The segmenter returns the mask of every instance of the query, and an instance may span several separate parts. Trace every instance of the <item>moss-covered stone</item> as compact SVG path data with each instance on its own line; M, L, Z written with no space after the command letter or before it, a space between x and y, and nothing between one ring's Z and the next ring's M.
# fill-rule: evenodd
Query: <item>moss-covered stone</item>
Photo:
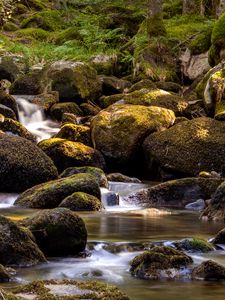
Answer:
M68 177L76 174L83 173L88 173L95 177L95 178L101 187L108 187L108 183L107 178L103 170L98 168L87 166L83 166L85 167L74 167L68 168L60 174L60 178Z
M34 97L31 101L32 103L37 105L41 107L43 110L47 111L55 104L59 102L59 97L57 92L52 91L52 92L40 94Z
M15 33L18 38L24 38L22 39L29 38L33 38L34 40L43 41L47 41L47 40L49 37L49 32L44 30L40 28L24 28L26 29L21 29L16 31Z
M212 28L207 28L207 29L196 36L191 41L188 46L188 47L191 51L192 55L196 55L207 52L209 49L211 45L211 40Z
M103 169L105 168L105 162L103 157L101 153L97 150L78 142L73 142L65 139L57 138L52 138L50 139L41 141L38 145L53 161L58 169L61 172L67 168L72 167L92 166Z
M83 115L82 111L76 103L70 102L67 102L63 103L58 103L53 105L50 109L50 114L52 118L58 121L62 121L63 114L66 113L70 113L74 114L78 116L82 116Z
M36 137L31 133L19 122L15 120L9 118L5 118L4 121L5 122L0 122L0 130L1 130L7 133L19 136L34 142L36 141Z
M225 280L225 267L213 261L209 260L202 263L202 264L194 268L192 272L192 277L195 279L211 280L215 281L216 280L218 281Z
M160 247L156 246L150 250L143 253L135 257L131 262L131 266L130 271L133 276L143 279L159 279L164 277L167 278L172 278L174 277L173 273L171 269L181 269L186 267L192 263L192 258L187 255L183 252L174 249L169 247Z
M32 208L54 208L58 206L65 198L69 196L75 192L84 192L92 195L100 199L100 190L99 185L95 178L91 175L82 173L83 174L77 174L69 177L63 178L38 185L28 190L27 190L18 197L14 205L25 207Z
M15 112L10 108L4 105L0 104L0 114L7 118L9 118L15 120L17 119Z
M14 136L10 136L6 134L0 134L0 162L1 160L0 169L0 190L3 192L20 192L26 189L42 182L57 178L58 174L56 168L53 163L48 156L35 145L26 139L19 137Z
M131 87L131 83L130 82L126 80L120 79L114 76L102 76L100 77L102 84L102 91L104 95L111 95L115 94L122 93L125 91L123 90L127 90Z
M28 266L37 264L37 263L46 261L45 257L38 247L30 238L26 231L19 227L14 223L6 218L0 215L0 264L11 266Z
M61 45L67 41L72 40L81 40L81 36L79 32L78 27L72 26L74 27L69 27L64 30L55 33L55 34L52 39L55 44Z
M90 195L86 193L80 192L76 192L71 195L67 197L60 203L59 207L62 207L67 208L73 211L98 211L102 209L102 205L99 199L94 196Z
M18 66L15 62L12 57L8 56L3 56L1 57L0 68L0 80L2 79L6 79L12 82L15 80L18 75L20 71Z
M202 171L209 171L207 172L216 171L218 174L222 172L224 164L223 157L225 154L224 142L225 136L224 138L225 127L224 123L205 117L197 118L190 121L185 121L177 124L166 131L152 134L144 142L143 147L149 169L152 169L153 163L157 163L160 167L173 173L179 172L182 174L193 175L197 175Z
M130 177L122 174L120 173L111 173L107 175L107 178L109 181L122 182L139 183L141 183L141 181L137 178Z
M179 250L181 250L189 252L197 252L206 253L212 251L216 250L215 249L210 243L205 240L197 238L191 238L187 239L182 239L184 240L174 242L175 247Z
M139 81L131 86L129 90L129 93L131 93L138 90L144 89L148 89L148 90L152 89L156 89L156 84L151 80L147 79L143 79Z
M225 244L225 228L221 230L216 234L216 235L212 242L214 243L212 244Z
M4 298L7 300L20 300L29 297L34 294L38 300L42 300L51 299L51 300L66 299L74 300L81 299L87 299L98 300L102 299L113 300L129 300L129 298L121 291L116 287L102 282L92 281L77 281L65 279L66 280L58 280L36 281L32 282L14 289L9 294L3 291Z
M24 225L28 227L33 234L38 245L45 255L50 256L56 256L75 255L84 250L86 245L87 237L87 231L83 220L77 215L68 209L64 208L55 208L55 209L40 211L30 218L23 221Z
M59 132L55 135L55 138L59 138L69 140L75 142L79 142L91 147L92 146L90 129L89 127L81 125L69 124L64 124L61 128Z
M14 24L16 23L10 22L8 22L4 24L3 29L6 31L10 32L18 30L18 25Z
M93 116L97 115L100 111L101 110L100 107L91 103L82 103L80 106L80 107L82 110L85 116Z
M16 100L10 95L3 92L0 92L0 104L5 106L11 109L15 113L17 120L18 118L18 110Z

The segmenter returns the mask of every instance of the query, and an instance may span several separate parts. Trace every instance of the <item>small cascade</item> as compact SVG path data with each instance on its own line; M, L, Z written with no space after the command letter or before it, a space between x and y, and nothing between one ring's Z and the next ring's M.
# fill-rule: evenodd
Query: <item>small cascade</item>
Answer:
M46 118L44 111L41 107L35 104L31 103L35 96L30 96L25 95L27 96L14 96L17 102L19 111L19 119L22 124L32 133L36 136L38 141L49 138L53 135L57 133L59 129L57 123L51 120Z
M13 206L14 203L18 196L18 194L14 194L10 193L11 194L3 193L5 194L1 193L0 194L0 209L5 208L7 208Z

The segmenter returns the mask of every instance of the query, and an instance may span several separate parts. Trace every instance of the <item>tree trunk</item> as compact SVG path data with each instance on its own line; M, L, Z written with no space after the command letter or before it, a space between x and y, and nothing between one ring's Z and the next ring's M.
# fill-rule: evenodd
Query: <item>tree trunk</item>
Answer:
M162 0L148 0L147 20L147 31L149 38L156 36L161 36L166 34L166 30L164 24L163 25L162 12Z
M183 14L200 14L201 10L201 1L191 0L183 0Z

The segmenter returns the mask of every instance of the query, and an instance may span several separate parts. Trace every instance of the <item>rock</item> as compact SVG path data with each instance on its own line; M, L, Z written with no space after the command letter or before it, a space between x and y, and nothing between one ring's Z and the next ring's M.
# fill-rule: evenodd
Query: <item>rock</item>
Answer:
M178 271L183 269L193 262L191 257L182 252L169 247L163 247L155 246L150 250L143 253L137 256L132 260L130 264L131 266L130 270L130 274L141 279L153 279L157 280L162 278L166 278L173 279L182 276Z
M189 176L198 175L200 171L205 171L209 172L214 171L221 174L224 165L223 156L225 153L225 142L224 144L225 136L224 134L225 130L225 123L208 118L202 117L174 125L173 127L165 131L152 134L148 137L146 139L143 145L144 153L145 151L146 161L150 171L153 163L159 164L160 168L170 171L175 174L178 173Z
M114 166L117 165L124 165L129 163L136 157L140 145L147 134L170 126L174 123L175 119L174 113L170 110L152 106L153 107L148 107L137 105L114 105L102 111L92 119L91 125L92 137L92 141L95 148L101 151L106 159Z
M81 116L83 115L82 111L76 103L70 102L67 102L63 103L58 103L53 105L50 109L50 116L54 119L58 121L62 121L63 117L63 114L68 113L73 114L77 116Z
M158 184L147 189L142 190L129 195L124 200L130 203L142 205L146 207L177 207L184 208L187 204L197 200L201 198L204 199L209 199L214 192L224 179L208 178L182 178L184 179L173 180Z
M4 117L9 118L14 120L18 120L17 119L15 112L10 108L4 105L0 104L0 115L1 113Z
M46 90L46 86L48 85L49 81L46 76L45 70L33 70L35 71L30 71L30 73L24 75L20 75L12 84L10 87L10 94L19 95L38 95L44 93Z
M128 242L120 242L116 243L108 243L104 245L103 244L103 249L111 253L116 254L123 252L132 252L143 251L144 249L144 245L140 243Z
M102 189L102 192L101 199L104 206L114 206L119 205L119 195L116 193L112 191L110 191L107 189Z
M7 270L7 268L4 268L4 266L0 264L0 283L5 282L9 282L11 278L10 274Z
M38 245L45 255L50 256L58 256L75 255L84 250L86 245L87 237L87 231L83 220L77 215L68 209L64 208L56 208L54 209L40 211L30 218L23 221L24 225L32 232Z
M198 266L193 269L192 273L192 277L195 279L211 280L216 281L225 280L225 267L213 261L209 260L202 263Z
M198 199L198 200L192 203L187 204L185 207L185 209L190 210L200 211L204 209L205 205L205 201L202 199Z
M155 83L155 84L158 89L174 93L178 93L182 91L182 89L181 85L178 85L180 84L173 82L169 82L159 81Z
M82 110L85 116L94 116L98 114L101 110L100 107L97 106L97 105L90 103L82 103L80 106L80 107Z
M99 79L98 79L96 71L88 65L82 62L58 61L53 63L50 67L48 72L48 76L52 79L52 90L55 90L59 92L59 99L66 101L75 101L85 102L88 100L94 100L98 98L101 93L101 84Z
M67 208L73 211L98 211L102 209L101 201L97 198L94 196L90 195L86 193L80 192L76 192L67 197L60 203L59 207L62 207Z
M114 76L101 76L100 79L102 83L102 91L104 95L108 95L119 94L124 92L124 90L128 90L131 86L131 84L130 82L126 80L120 79Z
M121 182L139 183L141 183L141 181L137 178L129 177L120 173L112 173L107 175L107 179L110 181Z
M152 89L156 89L156 82L155 84L152 80L146 79L141 79L143 80L139 81L131 86L128 92L129 93L131 93L138 90L146 89L150 90Z
M63 113L62 118L62 124L68 124L66 123L78 125L81 122L79 122L81 118L82 117L79 117L72 113Z
M57 178L58 174L56 168L50 158L34 144L27 140L23 138L14 136L10 136L5 134L0 134L0 162L1 160L0 169L0 192L21 192L37 184L53 179Z
M80 173L82 174L77 174L72 176L51 181L35 186L32 188L27 190L18 197L15 203L15 205L23 207L34 208L54 208L58 206L65 198L69 196L75 192L84 192L92 195L100 199L100 189L98 184L96 180L92 175L88 174Z
M12 58L8 57L1 57L0 62L0 80L2 79L6 79L10 81L11 82L15 81L16 78L19 73L19 69L15 62L14 62Z
M225 228L224 228L218 232L215 237L212 241L213 244L225 244Z
M101 153L97 150L78 142L73 142L65 139L57 138L51 138L46 140L39 142L38 146L51 158L58 169L60 173L67 168L72 167L92 166L103 169L105 168L105 162L103 157Z
M210 66L208 62L208 52L203 53L195 55L192 55L191 51L187 48L180 58L181 64L181 69L184 75L190 79L193 80L197 79L199 76L209 71L210 67Z
M83 166L85 167L74 167L68 168L61 173L59 177L62 178L71 176L75 174L83 173L87 173L92 175L97 181L99 185L99 186L103 187L108 188L108 181L106 176L103 170L98 168L87 166Z
M91 147L92 146L90 129L89 127L81 125L69 124L64 124L60 129L60 130L55 136L55 138L59 138L69 140L75 142L79 142Z
M102 282L92 281L77 281L65 279L66 280L57 280L35 281L28 284L22 285L12 290L10 294L7 292L1 290L2 294L6 300L12 299L13 300L19 300L30 299L32 295L37 299L48 298L53 300L64 299L68 298L72 300L81 299L91 299L124 300L129 300L129 298L121 291L116 287ZM42 295L44 291L44 296Z
M16 115L16 119L18 119L18 110L16 100L10 95L3 92L0 92L0 104L5 106L12 110L15 114Z
M36 142L36 137L23 126L22 124L15 120L9 118L5 118L4 120L5 121L0 123L0 130L7 133L7 134L19 136L28 140L33 141L31 142Z
M187 238L180 241L177 241L173 242L173 245L177 248L175 249L180 250L192 253L195 252L208 253L206 252L214 251L215 249L210 243L205 240L197 238Z
M52 91L52 92L40 94L35 96L31 102L41 107L43 110L48 111L53 105L58 103L59 101L59 97L58 92L54 91Z
M3 216L0 216L0 264L11 266L18 266L22 267L34 265L40 262L45 262L46 260L43 254L38 247L30 238L29 234L23 228L18 226L13 222L9 220Z
M118 59L117 55L115 54L111 55L103 54L99 54L91 58L90 63L93 68L95 68L98 73L99 74L112 75L115 73L117 66L116 66Z

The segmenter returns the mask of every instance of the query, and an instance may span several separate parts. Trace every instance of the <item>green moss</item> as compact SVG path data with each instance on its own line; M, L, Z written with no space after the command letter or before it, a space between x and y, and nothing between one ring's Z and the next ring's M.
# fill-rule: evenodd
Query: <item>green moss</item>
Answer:
M193 39L192 40L188 46L188 47L191 51L193 55L195 55L200 54L205 52L210 48L211 44L211 40L212 28L208 28L199 34Z
M56 32L52 39L54 43L60 45L66 42L66 41L75 40L80 40L81 38L77 25L76 27L74 26L75 27L70 27L62 31Z
M21 29L16 31L15 34L16 32L17 37L23 38L24 39L28 37L28 38L32 38L39 41L43 41L48 39L49 37L49 32L46 31L40 28L24 28L26 29Z
M166 30L164 25L163 20L161 15L154 15L156 16L147 18L147 33L149 37L150 38L158 36L165 36L166 34Z
M19 28L18 27L15 23L11 22L6 22L8 23L4 24L3 29L6 31L10 31L8 32L15 31Z
M71 124L66 124L62 126L60 130L55 137L58 138L66 139L71 141L78 142L82 143L88 146L92 146L91 139L90 128L86 126ZM0 128L1 130L1 126Z
M21 124L19 122L9 118L5 118L4 122L0 122L0 130L4 131L5 132L9 132L13 134L18 135L22 137L35 142L36 140L35 136L32 134Z
M189 239L185 239L179 242L175 242L175 245L179 251L180 250L191 252L199 252L206 253L215 250L213 246L208 242L205 240L197 238L193 238Z
M177 15L181 15L182 13L182 9L183 1L181 0L169 0L164 2L162 6L163 10L163 17L168 19L169 18L173 17Z

